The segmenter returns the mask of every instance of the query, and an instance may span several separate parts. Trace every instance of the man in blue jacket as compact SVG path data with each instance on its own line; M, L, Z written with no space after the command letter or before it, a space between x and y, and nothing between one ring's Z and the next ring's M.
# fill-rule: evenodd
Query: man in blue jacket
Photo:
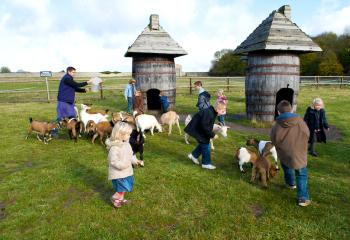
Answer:
M126 87L124 91L124 95L125 99L128 103L128 113L133 114L133 105L134 103L136 90L135 87L136 80L135 79L131 79Z
M86 92L86 91L83 87L91 83L92 82L91 78L89 81L80 83L75 82L73 78L77 70L73 67L68 67L66 73L62 78L60 81L58 92L57 101L57 120L59 121L66 117L69 118L75 118L76 116L76 112L74 108L75 96L75 92Z

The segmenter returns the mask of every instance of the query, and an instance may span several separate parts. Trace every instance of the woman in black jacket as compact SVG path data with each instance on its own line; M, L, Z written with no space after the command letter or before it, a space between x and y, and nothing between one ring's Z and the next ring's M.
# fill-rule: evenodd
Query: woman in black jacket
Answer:
M316 137L317 142L322 142L326 143L326 135L324 129L329 130L329 126L326 117L323 102L321 98L315 98L312 103L312 106L307 108L306 112L304 116L304 120L306 123L310 131L309 143L309 147L308 148L309 152L312 156L317 157L317 153L315 151L315 135Z

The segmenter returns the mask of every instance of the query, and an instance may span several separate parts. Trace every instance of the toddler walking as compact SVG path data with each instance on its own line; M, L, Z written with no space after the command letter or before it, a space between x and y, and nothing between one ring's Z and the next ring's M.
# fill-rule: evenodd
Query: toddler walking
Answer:
M124 197L126 192L132 192L134 180L133 175L133 169L132 164L137 164L136 160L133 156L133 152L131 147L129 143L129 138L132 131L132 127L128 123L122 122L117 122L114 127L111 134L110 138L106 140L107 149L109 150L108 157L109 166L108 177L109 180L112 180L112 184L115 191L115 194L111 196L111 201L114 207L118 208L124 205L129 203Z
M217 98L216 102L218 103L222 103L223 105L227 106L228 99L227 98L224 94L224 93L223 89L219 89L217 92ZM225 114L221 115L218 115L218 119L219 123L222 123L220 124L225 125Z

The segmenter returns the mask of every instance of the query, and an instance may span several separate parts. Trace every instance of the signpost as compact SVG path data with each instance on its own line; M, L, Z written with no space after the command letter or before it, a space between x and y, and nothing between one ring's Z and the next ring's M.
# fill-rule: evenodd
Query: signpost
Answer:
M48 79L46 78L51 77L52 77L52 72L50 71L40 71L40 77L45 77L47 92L47 98L49 103L50 99L50 96L48 83Z

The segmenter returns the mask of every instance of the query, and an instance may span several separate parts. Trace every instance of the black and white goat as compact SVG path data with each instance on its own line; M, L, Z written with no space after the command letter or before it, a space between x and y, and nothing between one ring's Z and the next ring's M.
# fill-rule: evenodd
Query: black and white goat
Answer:
M129 142L132 148L134 156L134 157L137 161L136 153L140 152L140 166L144 167L144 159L143 155L144 151L144 138L142 133L137 131L135 128L130 135Z

